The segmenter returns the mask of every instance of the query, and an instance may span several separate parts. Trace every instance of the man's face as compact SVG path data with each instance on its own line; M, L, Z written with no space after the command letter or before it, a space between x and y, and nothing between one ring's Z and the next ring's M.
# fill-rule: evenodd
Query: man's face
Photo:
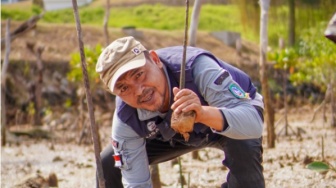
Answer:
M168 110L169 100L169 96L166 77L163 70L163 64L159 59L155 52L151 51L149 55L146 59L146 64L142 67L131 70L122 75L116 82L114 90L114 94L118 96L125 102L129 105L135 108L139 108L144 109L151 111L157 111L164 112Z

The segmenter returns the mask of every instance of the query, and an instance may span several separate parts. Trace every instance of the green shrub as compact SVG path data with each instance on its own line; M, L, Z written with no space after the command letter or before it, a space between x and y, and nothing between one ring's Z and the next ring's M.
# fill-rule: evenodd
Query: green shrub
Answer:
M54 11L50 11L46 12L42 19L42 22L53 23L74 23L74 19L73 10L71 9L64 9L62 10Z
M293 83L313 83L325 90L327 85L331 81L336 80L336 75L334 74L336 71L336 45L328 39L324 37L324 31L327 25L327 22L323 22L317 27L311 28L304 31L301 36L299 40L298 53L300 57L300 63L298 63L296 67L298 71L295 72L290 78Z
M86 65L88 73L88 76L91 83L91 85L95 86L99 81L99 76L95 71L95 67L99 56L102 51L102 45L98 45L94 48L85 47L84 50L86 61ZM70 70L67 75L68 79L74 83L78 83L83 82L83 75L81 65L81 60L80 53L78 52L76 53L71 54L70 66Z
M25 21L30 18L33 14L29 9L28 11L14 10L2 9L1 12L1 19L4 20L9 19L19 21Z

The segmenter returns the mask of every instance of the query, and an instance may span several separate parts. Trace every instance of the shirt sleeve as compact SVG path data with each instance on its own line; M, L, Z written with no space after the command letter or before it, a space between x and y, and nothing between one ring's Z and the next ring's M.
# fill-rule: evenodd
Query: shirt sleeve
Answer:
M225 130L221 131L212 130L213 132L235 139L252 139L261 137L263 128L263 123L255 108L251 104L251 99L246 95L240 96L238 91L242 91L238 83L235 82L227 71L219 66L216 61L209 57L201 54L201 56L197 57L192 66L194 81L208 105L216 107L220 110L227 120L228 126Z
M114 150L115 155L121 155L121 166L118 167L121 169L122 177L122 181L125 188L151 188L152 186L150 175L148 158L145 147L146 143L145 139L140 137L131 127L121 121L118 117L115 110L112 127L112 146Z

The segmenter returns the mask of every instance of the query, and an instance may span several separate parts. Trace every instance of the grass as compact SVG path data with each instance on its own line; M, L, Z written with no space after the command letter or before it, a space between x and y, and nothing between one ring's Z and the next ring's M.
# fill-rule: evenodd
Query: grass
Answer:
M181 6L169 6L161 4L142 4L138 6L113 6L116 4L125 2L121 0L111 2L111 7L109 23L109 27L120 28L128 26L134 26L138 28L144 28L162 30L184 30L185 7ZM251 24L252 20L243 21L238 6L234 5L221 5L203 4L199 22L199 30L204 31L215 31L226 30L240 32L243 38L257 43L259 39L259 33L251 27L258 28L258 26ZM271 7L269 14L269 44L274 45L278 43L278 37L287 38L287 20L288 10L286 6L279 6L277 7ZM19 3L2 5L1 10L1 16L2 20L9 18L13 20L23 21L36 14L40 13L42 10L32 5L31 1L24 1ZM321 11L321 9L307 9L304 7L297 10L297 34L299 35L301 29L306 28L313 27L322 20L328 20L332 15L330 10L326 11ZM105 12L104 5L106 1L100 0L96 0L88 6L80 7L79 11L81 23L89 25L102 26ZM73 10L70 8L68 9L46 12L41 22L46 23L74 23ZM192 11L192 7L190 7L190 15ZM245 24L241 22L250 22ZM135 1L140 3L140 0Z
M143 4L143 5L132 7L123 7L113 8L112 6L110 13L109 26L112 27L120 28L128 26L134 26L138 28L145 28L161 30L183 30L185 22L185 7L173 6L168 6L160 4ZM242 28L240 23L239 25L239 13L237 7L233 6L223 6L205 4L203 5L199 24L199 29L205 31L230 30L239 32ZM21 3L16 8L12 5L8 5L2 6L1 11L2 9L1 15L3 20L9 18L13 20L23 21L40 12L42 12L35 7L26 3L23 10ZM102 6L97 6L102 4L101 1L95 1L93 7L89 6L81 7L79 11L81 22L82 24L99 25L101 26L103 21L105 10ZM48 23L74 23L73 11L72 8L68 9L46 12L41 22ZM190 11L190 18L191 16L191 9Z

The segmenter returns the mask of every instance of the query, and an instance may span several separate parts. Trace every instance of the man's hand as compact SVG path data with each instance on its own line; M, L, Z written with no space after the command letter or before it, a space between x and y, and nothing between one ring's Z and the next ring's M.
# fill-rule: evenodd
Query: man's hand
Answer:
M188 89L183 89L181 90L176 87L173 88L174 97L174 101L175 101L171 107L174 112L173 111L171 122L171 127L177 132L183 135L185 141L188 141L189 137L188 131L189 132L193 131L193 127L196 119L197 117L197 113L201 113L202 111L202 107L199 99L197 95L192 91Z
M175 87L173 88L174 98L174 102L171 108L174 112L172 116L171 125L174 130L182 134L186 133L184 137L186 139L189 135L187 133L193 131L193 126L195 122L203 124L215 130L219 131L223 131L224 123L223 119L223 115L217 107L209 106L202 106L199 98L196 93L191 90L187 89L183 89L181 90ZM180 116L191 116L187 114L189 113L193 114L194 117L187 120L180 120ZM190 131L190 128L187 131L183 130L184 131L175 130L174 126L179 127L185 128L192 127ZM178 120L183 125L179 125ZM188 121L193 123L186 124Z
M193 111L196 113L195 122L199 122L202 112L203 114L203 109L199 98L198 98L197 94L193 92L194 91L188 89L184 89L180 90L179 88L175 87L173 89L174 97L174 101L176 101L172 104L171 108L174 112L175 113L179 114L182 112L186 112Z

